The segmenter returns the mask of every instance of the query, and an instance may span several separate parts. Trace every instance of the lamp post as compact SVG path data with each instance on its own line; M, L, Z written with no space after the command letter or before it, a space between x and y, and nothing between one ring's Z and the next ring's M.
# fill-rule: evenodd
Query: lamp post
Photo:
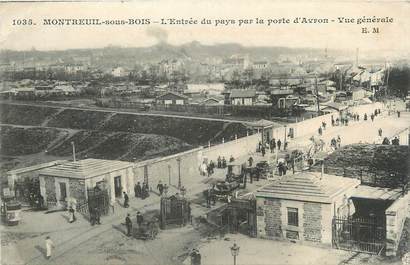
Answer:
M240 248L235 242L231 248L230 246L231 253L234 259L234 265L236 265L236 256L240 255L239 254L239 250Z
M178 189L181 189L182 184L181 183L181 158L179 157L176 159L178 163Z

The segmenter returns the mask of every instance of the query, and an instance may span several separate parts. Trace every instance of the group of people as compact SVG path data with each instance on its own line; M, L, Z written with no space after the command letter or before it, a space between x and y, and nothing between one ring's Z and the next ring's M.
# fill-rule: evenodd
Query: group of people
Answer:
M157 189L159 193L160 197L161 196L164 194L166 196L168 192L168 190L169 188L167 184L163 184L161 180L160 179L157 185Z
M271 154L272 153L276 152L275 151L277 147L277 150L281 150L282 146L282 142L279 138L276 142L276 140L277 139L273 138L271 140L266 142L264 146L261 141L259 142L258 147L258 151L261 152L263 156L266 154L266 149L270 149ZM283 146L283 150L286 150L287 148L288 143L286 140Z
M394 145L400 145L400 141L398 137L396 136L395 138L391 140L391 144ZM390 141L386 136L383 140L382 144L385 145L390 145Z
M144 182L142 186L139 181L136 185L135 183L134 190L135 196L136 198L140 198L144 200L145 198L149 197L149 188L148 183L146 183Z
M218 156L217 161L217 168L226 168L227 166L227 161L223 155L222 159L220 156Z
M125 219L125 223L127 231L127 236L131 236L132 230L132 225L131 215L128 213ZM138 211L137 210L136 219L138 227L141 227L144 221L144 218L142 214Z
M341 146L341 138L339 134L337 137L338 138L332 138L330 143L331 147L335 150L340 148Z

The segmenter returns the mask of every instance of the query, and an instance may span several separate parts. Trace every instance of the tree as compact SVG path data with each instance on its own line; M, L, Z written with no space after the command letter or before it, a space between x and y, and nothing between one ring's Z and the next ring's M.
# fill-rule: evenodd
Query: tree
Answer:
M388 79L388 86L389 94L394 96L401 97L405 97L407 96L410 89L410 67L408 66L404 66L402 67L394 67L389 70Z

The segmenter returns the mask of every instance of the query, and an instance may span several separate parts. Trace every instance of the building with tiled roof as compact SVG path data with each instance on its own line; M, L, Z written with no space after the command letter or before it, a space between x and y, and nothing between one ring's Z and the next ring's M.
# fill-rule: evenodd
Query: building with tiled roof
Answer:
M256 192L257 202L257 212L258 236L264 238L281 238L304 241L309 241L327 244L331 244L332 240L332 219L334 215L344 215L348 210L350 215L354 211L354 207L348 200L360 184L360 180L340 177L318 173L303 172L293 175L287 175L261 188Z
M50 202L50 204L56 204L63 207L68 198L72 198L78 201L85 201L87 198L87 189L92 189L96 187L103 189L107 189L111 200L122 196L123 191L130 193L134 184L134 178L133 163L113 160L89 159L74 161L68 161L43 169L39 171L40 189L45 202Z

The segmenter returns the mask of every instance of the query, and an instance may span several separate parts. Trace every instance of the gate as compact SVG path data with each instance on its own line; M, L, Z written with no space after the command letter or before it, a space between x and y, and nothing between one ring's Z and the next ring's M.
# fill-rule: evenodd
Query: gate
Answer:
M88 210L93 209L96 207L99 209L99 213L102 215L107 215L109 210L109 206L110 198L108 192L108 190L104 189L94 188L92 189L87 189L88 200L87 202Z
M191 221L191 212L190 203L184 198L179 198L175 196L168 197L161 197L160 214L160 221L161 229L165 229L169 226L177 225L181 226L185 226L189 222Z
M246 226L244 231L242 232L252 237L256 237L257 232L256 213L256 198L237 198L233 199L228 203L226 211L227 211L226 218L225 222L227 223L229 231L236 233L237 232L241 232L241 224L245 223Z
M332 244L334 248L380 255L385 250L386 242L386 224L383 218L361 218L349 217L343 218L334 216L332 223Z

